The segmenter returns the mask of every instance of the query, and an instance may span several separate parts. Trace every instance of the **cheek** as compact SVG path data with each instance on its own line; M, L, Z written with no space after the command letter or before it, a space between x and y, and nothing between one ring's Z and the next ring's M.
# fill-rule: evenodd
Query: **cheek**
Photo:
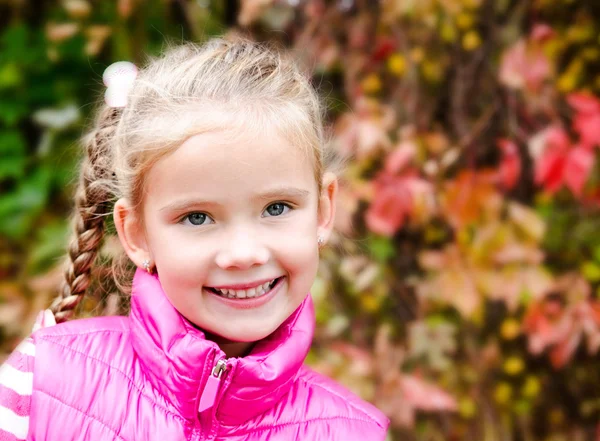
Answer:
M316 226L312 225L302 228L297 228L287 234L284 240L279 240L273 247L275 256L290 274L297 276L304 283L308 283L303 279L311 279L309 283L311 283L317 270L319 258L316 235Z
M168 227L157 225L150 232L150 226L148 231L150 248L160 275L165 278L179 280L180 284L194 286L194 280L203 276L202 269L207 267L206 256L203 256L203 248L200 246L196 246L175 227L169 226Z

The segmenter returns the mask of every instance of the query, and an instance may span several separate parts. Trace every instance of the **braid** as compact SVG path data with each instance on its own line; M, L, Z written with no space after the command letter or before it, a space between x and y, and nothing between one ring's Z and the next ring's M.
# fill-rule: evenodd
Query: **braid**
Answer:
M91 283L91 270L104 235L104 217L109 212L112 195L111 186L106 184L113 179L111 160L110 141L115 130L120 110L106 106L100 112L95 131L91 132L85 140L86 154L81 169L79 183L75 196L75 208L73 216L74 234L68 249L68 266L65 272L65 278L61 291L50 308L55 316L57 323L65 321L70 317Z

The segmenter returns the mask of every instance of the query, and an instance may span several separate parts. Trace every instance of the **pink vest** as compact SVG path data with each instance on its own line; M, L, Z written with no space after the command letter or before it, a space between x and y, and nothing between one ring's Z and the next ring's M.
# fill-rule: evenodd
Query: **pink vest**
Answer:
M176 311L165 296L157 277L138 270L134 278L130 317L103 317L73 321L40 330L34 334L36 352L30 426L27 440L158 440L162 441L193 440L270 441L310 440L384 441L389 421L381 412L331 380L302 365L311 344L315 321L313 304L309 295L295 312L271 335L258 343L247 357L226 359L224 353Z

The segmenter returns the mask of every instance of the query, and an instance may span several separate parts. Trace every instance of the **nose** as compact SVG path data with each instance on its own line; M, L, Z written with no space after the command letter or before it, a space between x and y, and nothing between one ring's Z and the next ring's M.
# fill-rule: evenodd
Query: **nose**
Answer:
M229 235L228 239L224 241L216 256L216 264L223 269L248 269L252 267L265 264L269 259L269 250L257 235L251 231L241 229Z

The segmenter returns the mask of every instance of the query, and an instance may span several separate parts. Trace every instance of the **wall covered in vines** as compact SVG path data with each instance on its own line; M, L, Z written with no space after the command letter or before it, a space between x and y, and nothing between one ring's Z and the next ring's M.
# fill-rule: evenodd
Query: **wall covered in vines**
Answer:
M322 266L312 291L318 306L318 329L308 362L318 370L332 376L381 408L392 420L391 440L600 440L600 164L600 3L582 0L256 0L226 1L194 0L41 1L11 0L0 3L0 344L5 357L29 331L36 313L47 306L59 286L81 133L90 125L91 109L103 94L102 72L112 61L127 60L142 64L146 56L159 53L166 39L203 41L215 34L242 33L262 41L273 40L289 48L311 75L327 107L332 146L345 159L334 242L323 251ZM119 299L107 286L102 297L88 299L80 314L115 313ZM112 234L105 242L96 279L105 280L118 243Z

